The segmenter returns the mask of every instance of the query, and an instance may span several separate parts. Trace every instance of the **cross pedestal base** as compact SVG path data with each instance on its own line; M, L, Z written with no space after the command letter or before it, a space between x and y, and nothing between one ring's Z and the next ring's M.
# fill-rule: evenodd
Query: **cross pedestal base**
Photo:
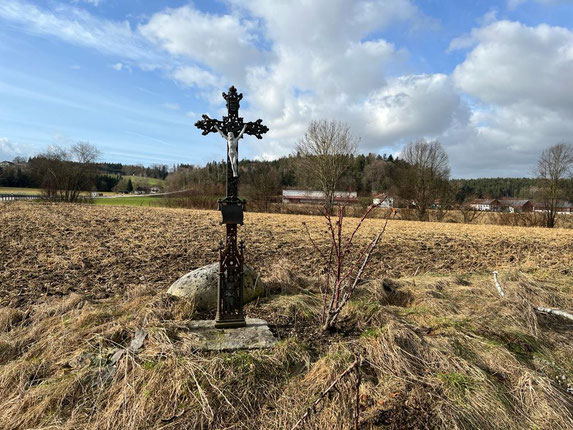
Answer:
M214 327L218 329L231 328L243 327L247 325L247 324L244 318L242 319L236 318L238 319L228 320L216 320L214 326Z
M246 318L246 325L242 327L228 330L227 328L221 329L215 326L214 320L203 320L189 321L189 330L182 333L181 338L190 350L227 351L271 348L277 343L277 339L273 335L268 326L267 322L261 319L250 318Z

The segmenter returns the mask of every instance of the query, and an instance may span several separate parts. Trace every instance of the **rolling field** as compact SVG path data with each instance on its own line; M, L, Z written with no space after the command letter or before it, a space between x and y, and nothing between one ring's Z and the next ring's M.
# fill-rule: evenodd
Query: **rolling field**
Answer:
M166 184L166 180L154 178L150 178L139 176L130 175L126 175L121 177L127 180L131 179L134 184L137 183L141 183L146 185L150 187L153 186L163 186Z
M46 295L80 292L99 298L122 292L142 282L153 282L159 291L186 272L216 260L213 250L223 235L219 212L181 209L110 207L84 205L14 204L1 207L0 216L0 260L4 266L0 276L0 294L4 301L25 303ZM412 276L416 273L455 274L516 268L555 270L571 274L573 270L573 230L431 223L391 220L386 233L372 258L369 277L391 276L396 277ZM310 243L302 223L306 222L317 243L327 244L319 235L326 229L322 217L255 213L246 213L245 225L238 230L247 245L247 261L264 276L269 275L271 266L282 258L293 261L305 276L316 276L320 262ZM365 244L381 226L382 220L367 220L357 237ZM349 226L358 220L349 218ZM137 196L126 199L138 201Z
M354 428L357 406L360 429L438 428L443 429L568 429L573 427L573 324L566 319L533 312L530 303L573 311L573 230L390 221L357 293L342 312L337 331L320 331L321 298L317 280L322 266L301 223L305 222L320 248L326 246L324 220L317 216L247 213L239 234L247 244L247 263L258 270L267 287L267 296L244 306L246 315L265 319L279 341L273 349L216 353L199 352L189 346L187 320L213 317L213 312L196 313L191 303L164 294L170 284L188 271L216 260L214 249L223 235L219 212L179 209L14 202L0 206L0 428L99 429L220 429L291 429L310 405L358 356L362 359L359 389L354 376L343 379L321 408L311 413L304 429ZM148 334L139 353L126 352L116 359L118 349L127 348L138 327ZM382 219L366 221L357 242L364 245L382 227ZM491 271L497 270L507 296L501 300L492 282ZM347 230L359 220L347 218Z

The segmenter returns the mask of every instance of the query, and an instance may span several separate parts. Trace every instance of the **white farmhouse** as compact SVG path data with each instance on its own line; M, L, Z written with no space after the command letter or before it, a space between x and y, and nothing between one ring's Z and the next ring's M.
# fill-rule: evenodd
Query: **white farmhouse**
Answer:
M373 198L373 204L375 205L379 205L380 208L392 208L393 206L394 201L393 197L391 197L385 194L381 194L376 196Z
M285 203L318 203L316 204L324 203L325 199L324 192L320 191L298 190L283 190L282 195L282 202ZM334 201L337 203L350 203L357 200L357 193L353 192L335 191L334 196Z
M500 201L496 199L476 199L471 202L470 205L471 208L478 211L499 211L501 208Z

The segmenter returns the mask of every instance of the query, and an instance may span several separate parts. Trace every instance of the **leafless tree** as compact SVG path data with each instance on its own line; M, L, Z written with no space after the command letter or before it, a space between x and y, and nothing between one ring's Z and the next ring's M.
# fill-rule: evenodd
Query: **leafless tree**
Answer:
M405 148L402 154L402 160L407 163L402 169L399 176L399 185L401 197L407 199L413 203L416 212L419 220L427 220L428 216L427 210L434 202L438 198L443 194L444 187L448 186L449 175L450 171L448 157L444 149L438 141L429 142L423 139L408 144Z
M437 222L442 222L448 213L453 207L455 202L455 194L452 186L448 181L444 181L443 186L439 195L439 201L436 202L435 213L435 218Z
M94 164L99 157L100 153L95 146L85 142L80 142L71 146L69 149L56 146L51 147L47 153L40 155L43 159L43 181L42 186L44 193L48 198L68 202L75 202L79 200L81 191L89 190L91 188L94 170Z
M331 214L334 201L334 194L339 182L349 167L356 150L359 139L352 135L348 124L339 121L315 120L310 122L307 131L297 146L299 166L310 175L312 182L324 192L327 211Z
M568 177L573 175L573 145L566 143L559 143L544 150L539 158L537 166L537 172L539 180L539 199L542 201L545 208L545 223L546 227L551 228L555 226L556 216L559 202L565 198L565 181Z
M466 224L472 223L473 221L478 219L480 217L481 213L473 207L471 205L467 200L460 205L459 206L459 210L462 215L463 221Z
M268 212L272 198L280 194L280 175L278 171L266 164L255 163L244 175L244 182L246 186L246 196L251 200L260 208L258 209L263 211Z

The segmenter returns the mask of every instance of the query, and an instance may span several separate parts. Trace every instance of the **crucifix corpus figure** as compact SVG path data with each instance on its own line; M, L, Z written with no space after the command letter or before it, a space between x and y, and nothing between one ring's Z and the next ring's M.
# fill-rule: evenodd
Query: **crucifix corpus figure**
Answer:
M245 124L237 137L235 137L232 131L229 131L226 136L220 129L216 123L215 128L219 133L227 142L227 153L231 166L234 178L238 177L238 141L242 138L248 124Z
M223 328L240 327L246 325L242 309L243 290L244 241L237 243L237 226L243 224L243 214L246 204L245 200L238 197L238 142L245 134L254 136L261 140L263 134L268 131L268 127L264 126L261 119L253 122L244 123L243 118L239 117L240 101L244 95L237 93L236 87L230 86L228 93L221 93L226 102L228 114L221 120L212 119L207 115L202 115L203 119L196 122L195 126L202 130L202 134L206 135L212 132L220 134L227 142L227 171L226 198L218 200L219 209L222 213L222 224L226 225L225 245L221 242L219 246L219 273L217 311L215 328Z

